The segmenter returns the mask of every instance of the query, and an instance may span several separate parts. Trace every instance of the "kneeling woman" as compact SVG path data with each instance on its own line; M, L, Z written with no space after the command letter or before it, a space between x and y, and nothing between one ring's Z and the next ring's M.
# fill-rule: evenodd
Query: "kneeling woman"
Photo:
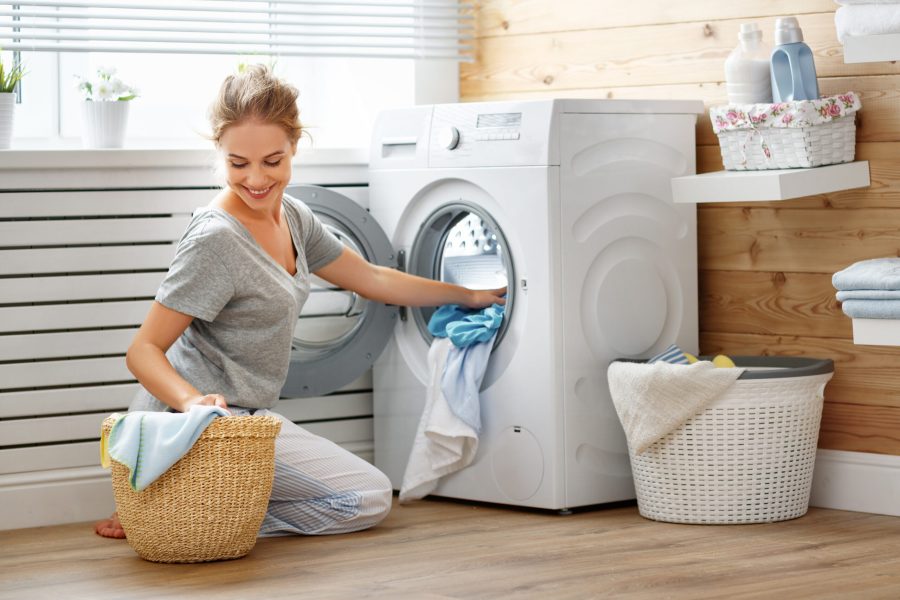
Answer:
M278 79L263 65L226 78L210 111L212 137L224 163L226 184L207 206L196 211L177 247L176 255L147 316L127 352L126 363L142 387L129 409L186 411L194 404L219 405L236 414L268 414L277 402L288 371L294 326L309 294L311 274L374 301L407 306L434 306L453 303L477 309L502 302L505 289L475 291L368 263L329 233L306 205L283 194L291 179L292 161L301 133L296 88ZM276 442L275 476L269 508L259 534L330 534L367 529L382 520L391 508L392 489L387 477L366 461L278 415L283 425ZM97 533L109 537L126 536L115 514L95 526Z

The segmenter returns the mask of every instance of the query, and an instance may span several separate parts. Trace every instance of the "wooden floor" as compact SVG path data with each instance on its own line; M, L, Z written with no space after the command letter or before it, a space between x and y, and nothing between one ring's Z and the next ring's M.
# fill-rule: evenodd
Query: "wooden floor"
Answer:
M126 542L95 537L89 524L0 532L0 599L221 598L395 599L546 598L815 598L819 599L900 598L900 518L818 509L795 521L761 525L699 526L657 523L641 518L634 505L580 512L569 516L428 499L411 505L397 506L385 522L372 530L339 536L261 539L248 557L234 561L188 565L163 565L140 560Z

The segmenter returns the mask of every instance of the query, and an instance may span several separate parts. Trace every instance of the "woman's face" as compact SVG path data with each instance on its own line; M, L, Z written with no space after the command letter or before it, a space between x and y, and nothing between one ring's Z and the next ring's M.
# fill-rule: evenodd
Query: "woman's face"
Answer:
M291 160L296 151L296 144L292 144L286 131L277 125L251 120L235 124L225 129L219 140L219 149L225 162L227 187L250 209L256 211L271 210L280 205L283 192L291 180Z

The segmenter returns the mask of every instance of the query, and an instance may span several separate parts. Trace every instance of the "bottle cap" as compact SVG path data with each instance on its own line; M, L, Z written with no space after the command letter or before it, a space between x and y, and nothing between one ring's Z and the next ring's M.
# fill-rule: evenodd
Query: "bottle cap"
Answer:
M740 25L740 29L738 37L741 42L754 41L760 41L762 38L762 32L756 23L743 23Z
M796 17L783 17L776 19L775 30L775 43L779 45L795 43L803 41L803 35Z

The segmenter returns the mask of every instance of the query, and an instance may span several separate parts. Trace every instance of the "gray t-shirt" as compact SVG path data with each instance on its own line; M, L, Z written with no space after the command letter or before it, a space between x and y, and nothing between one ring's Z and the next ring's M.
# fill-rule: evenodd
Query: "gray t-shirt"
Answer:
M344 245L327 230L309 208L298 200L284 196L283 211L297 252L296 275L292 276L262 248L239 221L220 208L204 207L197 210L178 245L174 259L155 299L166 307L195 317L190 325L168 350L166 356L178 373L203 394L218 393L224 395L229 405L250 408L272 408L277 402L289 368L291 343L296 322L310 291L310 274L336 260ZM130 410L165 410L169 407L141 388L131 404Z

